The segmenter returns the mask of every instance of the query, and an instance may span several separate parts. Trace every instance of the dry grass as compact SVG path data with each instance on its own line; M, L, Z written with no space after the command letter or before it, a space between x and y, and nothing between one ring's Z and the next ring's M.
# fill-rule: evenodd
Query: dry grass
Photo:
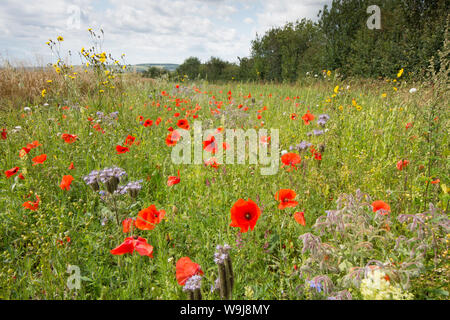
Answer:
M41 95L43 89L46 89L48 94L54 94L66 96L71 89L79 97L86 97L96 93L98 89L96 77L92 71L84 72L84 70L74 70L77 74L76 78L72 80L56 73L52 67L40 67L32 68L23 66L17 67L13 67L9 65L0 66L0 109L20 108L30 104L36 104L44 100ZM132 85L146 80L135 73L129 73L120 79L116 79L114 85L118 88L117 92L121 92L124 86ZM52 80L52 83L48 83L47 80Z

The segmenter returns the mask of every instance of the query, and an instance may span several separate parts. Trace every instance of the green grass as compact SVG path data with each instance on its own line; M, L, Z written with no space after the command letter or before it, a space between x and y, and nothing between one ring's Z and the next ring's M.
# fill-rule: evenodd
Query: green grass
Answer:
M429 201L447 213L448 199L448 115L445 100L435 105L420 92L409 95L406 85L395 93L390 85L363 86L356 83L346 90L346 83L319 82L302 86L290 85L229 83L220 85L197 83L201 92L194 91L191 84L180 84L180 91L171 82L126 86L126 94L120 99L72 96L70 102L48 99L48 106L43 106L44 100L29 113L19 109L1 111L2 125L8 129L8 138L0 141L0 167L3 171L18 166L26 179L0 177L0 220L0 299L186 299L186 294L175 278L175 264L180 257L187 256L200 265L205 274L202 287L204 299L219 299L218 294L209 291L217 276L217 267L213 261L216 244L230 243L235 277L234 299L290 299L327 298L297 289L306 283L297 270L310 256L302 251L302 241L297 238L307 232L318 234L312 227L317 218L336 208L336 201L341 194L354 194L358 188L375 200L382 200L390 204L392 225L384 240L371 241L375 249L369 254L347 259L350 267L363 267L371 258L385 262L394 257L400 262L408 260L408 253L394 253L395 239L401 235L411 236L405 225L396 220L399 214L414 214L427 211ZM288 172L281 165L277 175L261 176L258 165L221 165L218 170L202 165L174 165L170 158L172 149L164 145L169 126L177 127L174 112L183 112L180 108L193 109L197 104L203 108L198 112L202 127L253 128L264 121L264 128L280 129L280 150L286 150L304 140L325 146L321 161L314 160L309 152L301 153L302 165L296 170ZM126 195L119 197L120 219L137 216L138 212L152 204L166 211L166 219L150 231L136 231L154 247L154 259L136 254L116 256L109 253L127 237L115 222L113 210L81 179L90 172L114 165L123 168L131 181L143 179L143 187L135 201ZM447 232L440 229L435 233L442 241L435 266L432 249L428 250L420 274L412 277L409 289L416 299L448 299ZM230 209L239 198L255 200L263 212L254 230L242 234L242 246L236 247L239 229L230 227ZM296 190L298 207L280 211L273 195L282 187ZM222 112L236 109L239 104L249 107L246 117L211 116L211 95L223 103ZM70 290L67 286L69 264L79 266L83 278L80 290ZM87 118L98 119L96 111L107 113L119 111L118 121L99 122L105 133L95 131ZM322 112L330 116L324 135L308 137L307 132L320 128L315 121ZM115 145L122 145L127 135L134 135L142 143L130 147L130 152L117 155ZM30 211L21 206L23 202L35 199L35 193L41 198L38 211ZM19 159L19 149L36 140L43 144ZM146 119L163 118L159 126L143 127L137 118L142 115ZM337 284L347 271L317 272L311 276L326 274ZM69 174L75 178L68 192L59 188L62 177ZM300 117L309 109L317 117L310 125L305 125ZM168 176L175 175L180 169L181 183L171 187L166 186ZM305 211L306 226L299 225L292 217L295 211ZM60 133L76 134L79 139L72 144L64 143ZM32 166L31 158L44 153L48 155L44 164ZM163 91L184 100L178 108L170 97L159 95ZM397 170L396 162L407 158L411 163L402 171ZM362 297L355 286L350 289L355 300ZM230 89L235 103L229 106L226 94ZM326 234L327 241L334 245L341 240ZM332 97L335 85L340 85L339 95ZM259 121L257 110L267 107ZM440 184L428 184L431 179L440 178ZM359 111L352 104L352 98L362 107ZM106 215L111 218L104 226L101 222ZM290 120L291 113L298 114L297 120ZM12 133L14 126L22 126L21 130ZM67 170L72 161L76 169ZM250 92L254 100L245 98ZM411 121L412 129L404 128ZM386 248L386 239L392 240Z

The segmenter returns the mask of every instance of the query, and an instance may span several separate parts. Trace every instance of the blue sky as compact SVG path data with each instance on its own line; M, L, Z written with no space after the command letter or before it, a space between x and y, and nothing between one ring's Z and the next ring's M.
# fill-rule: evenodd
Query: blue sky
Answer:
M60 35L64 37L61 52L77 52L83 47L88 48L92 43L87 28L97 31L102 27L106 35L102 48L117 58L124 52L126 63L182 63L188 56L197 56L204 62L213 55L229 61L237 61L237 57L248 56L251 42L257 33L262 34L272 26L282 26L285 22L303 18L317 20L317 13L326 4L331 4L332 0L268 0L264 1L252 0L235 1L219 0L153 0L149 1L127 0L99 0L95 1L83 0L40 0L21 2L14 0L1 0L0 5L0 41L0 59L6 59L14 63L24 63L29 65L44 64L55 60L45 42ZM72 64L79 64L80 60L76 54L72 58Z

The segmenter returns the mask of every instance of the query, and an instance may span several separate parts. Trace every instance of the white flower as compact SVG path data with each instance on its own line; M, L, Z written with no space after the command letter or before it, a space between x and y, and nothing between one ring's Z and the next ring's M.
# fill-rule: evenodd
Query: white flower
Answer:
M412 88L409 90L409 94L410 92L411 94L417 92L417 89L416 88Z
M26 112L31 111L31 108L29 107L24 107L24 111Z
M281 155L283 155L289 152L286 150L282 150L281 153Z
M409 300L413 299L413 295L407 291L403 291L399 285L392 285L389 279L384 272L379 269L371 270L371 271L366 278L362 280L360 290L362 295L365 300Z

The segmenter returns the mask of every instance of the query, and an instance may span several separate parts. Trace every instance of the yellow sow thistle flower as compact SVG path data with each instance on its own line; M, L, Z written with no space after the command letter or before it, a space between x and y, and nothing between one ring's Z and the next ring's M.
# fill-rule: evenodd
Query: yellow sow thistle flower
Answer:
M99 59L101 63L104 63L106 60L106 53L104 52L100 55L100 59Z
M337 86L334 88L334 91L337 95L339 88L339 86Z
M387 94L385 93L384 92L381 96L383 97L381 98L386 98Z
M41 93L41 96L44 97L45 97L46 93L47 93L46 89L43 89Z
M401 70L400 69L397 75L397 78L400 78L402 75L404 71L403 67Z
M331 76L331 71L329 70L328 69L327 74L328 77Z

